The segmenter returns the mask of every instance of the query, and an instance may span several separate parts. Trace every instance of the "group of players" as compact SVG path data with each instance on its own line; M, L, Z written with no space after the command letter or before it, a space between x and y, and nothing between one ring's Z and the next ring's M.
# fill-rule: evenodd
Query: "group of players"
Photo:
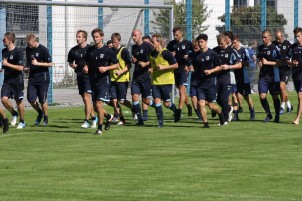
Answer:
M24 87L23 72L25 64L21 50L15 46L15 34L11 32L4 33L3 44L5 47L2 51L2 68L4 71L4 79L1 91L1 100L3 105L12 115L11 125L15 127L19 116L19 122L16 129L21 129L25 128L24 111L24 105L23 101L24 95ZM38 43L36 36L33 34L28 34L26 37L27 48L26 49L26 59L30 70L29 74L27 94L27 98L32 107L37 111L38 115L34 125L39 125L44 118L43 125L48 125L48 116L47 93L50 81L49 71L49 67L53 66L53 64L48 49L44 46ZM2 108L0 108L0 126L3 127L3 132L6 133L9 129L9 122ZM13 107L12 103L10 102L9 98L15 98L18 112ZM37 102L37 98L39 99L39 103Z
M192 42L183 38L183 33L181 27L175 27L173 31L174 39L165 46L165 41L159 34L155 34L150 37L144 37L139 29L132 32L133 45L131 55L126 48L121 45L121 36L118 32L111 35L112 47L103 43L104 33L99 27L90 32L94 42L91 46L87 44L87 32L83 30L77 31L76 35L77 45L70 50L68 56L68 63L77 75L79 93L82 97L85 107L85 119L82 128L96 128L96 134L102 135L104 118L108 119L104 127L108 131L111 121L116 117L121 121L116 125L122 125L126 123L121 106L128 107L137 118L137 125L142 126L148 118L148 106L154 107L158 120L158 127L164 127L162 103L174 113L174 122L178 122L181 118L183 106L187 105L189 117L192 115L192 107L189 102L186 92L186 85L188 85L188 74L191 70L190 94L195 112L202 121L205 128L209 128L207 113L205 108L206 104L212 111L212 116L219 114L219 125L226 125L228 121L238 121L238 107L243 95L249 106L251 120L255 120L255 113L252 99L248 96L251 92L248 70L251 58L246 48L242 47L238 36L233 36L232 32L225 32L217 36L218 46L212 49L208 47L208 38L207 34L201 34ZM298 94L299 101L296 119L291 123L298 124L302 111L302 28L295 28L294 32L297 43L292 45L285 40L281 31L275 33L276 41L272 42L272 36L270 30L262 31L262 40L263 44L258 47L257 56L260 69L258 88L261 103L267 115L263 122L269 122L273 117L266 97L267 91L271 93L274 102L275 114L274 122L280 122L280 114L284 113L286 102L288 113L293 109L287 97L286 85L292 71L295 88ZM22 54L14 44L15 38L13 33L8 32L4 36L3 42L6 48L2 50L4 75L4 81L1 93L1 99L4 106L13 116L11 125L15 126L19 115L20 119L17 129L25 128L24 115L24 106L22 102L24 86L22 73L24 66ZM48 125L47 101L46 101L49 78L48 68L53 65L47 48L37 42L35 35L29 34L26 38L27 46L26 53L27 63L29 67L29 77L27 97L32 106L38 113L35 124L38 125L44 117L43 125ZM179 103L178 107L171 101L172 87L175 84L179 90ZM130 80L130 67L134 64L131 87L132 103L126 99L128 84ZM8 120L1 109L0 114L3 120L3 133L9 129ZM115 117L104 109L103 103L108 104L114 108ZM9 101L10 97L14 97L17 103L18 113L14 109ZM140 104L140 96L142 95L143 113ZM281 88L281 104L279 97ZM40 107L36 99L39 98ZM88 122L91 117L92 123Z

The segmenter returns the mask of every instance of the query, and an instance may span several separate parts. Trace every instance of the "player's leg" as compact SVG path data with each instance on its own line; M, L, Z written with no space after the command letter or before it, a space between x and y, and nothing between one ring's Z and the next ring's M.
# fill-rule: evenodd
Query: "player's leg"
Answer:
M272 118L272 113L271 115L269 104L266 97L267 95L268 90L269 86L269 83L264 80L263 78L259 78L258 87L260 101L263 108L266 114L266 118L262 121L265 122L267 122L271 120Z
M294 85L297 93L298 99L297 114L295 118L292 122L292 124L296 124L295 125L299 124L300 119L302 112L302 82L300 81L295 81L294 79Z

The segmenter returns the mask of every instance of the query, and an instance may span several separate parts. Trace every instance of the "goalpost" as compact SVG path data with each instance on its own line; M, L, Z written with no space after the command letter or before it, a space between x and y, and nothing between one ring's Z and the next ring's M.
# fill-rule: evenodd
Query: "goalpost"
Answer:
M68 88L76 88L75 77L72 69L68 66L67 57L69 50L76 45L76 40L75 35L77 30L82 29L90 33L95 27L103 28L105 34L104 39L104 43L110 39L111 33L118 32L122 35L122 43L126 45L136 23L138 29L143 30L144 19L137 23L139 13L143 9L168 9L170 14L167 18L169 18L169 40L172 40L173 18L173 5L163 5L163 1L155 0L149 4L144 4L143 0L141 4L135 4L128 1L112 3L98 3L98 0L87 0L86 2L75 0L68 2L68 0L49 1L23 0L0 0L0 35L2 36L6 31L10 31L16 33L16 45L25 53L26 44L25 39L26 34L33 33L37 35L40 43L46 46L50 51L53 60L54 66L50 68L51 80L48 99L48 103L60 103L60 101L54 100L53 93L54 89L63 88L59 96L66 96L66 100L70 98ZM88 43L93 41L89 33ZM172 94L174 101L174 92ZM99 27L100 23L103 27Z

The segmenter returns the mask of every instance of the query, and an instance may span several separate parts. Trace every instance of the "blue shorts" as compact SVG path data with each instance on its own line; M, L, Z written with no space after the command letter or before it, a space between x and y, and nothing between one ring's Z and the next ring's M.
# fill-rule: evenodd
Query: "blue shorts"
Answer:
M195 85L192 85L191 83L190 88L190 95L191 97L196 96L197 96L197 88L199 88Z
M30 103L35 102L38 97L40 103L43 104L47 101L48 90L49 86L49 80L44 82L39 83L33 82L32 83L29 79L27 90L27 98Z
M109 76L108 76L98 80L90 80L91 87L92 91L92 100L93 102L97 101L101 101L106 102L110 101L110 80Z
M144 82L138 82L135 80L132 81L131 88L131 92L132 96L134 94L142 94L142 97L145 98L150 98L151 96L151 79L150 81L149 79Z
M162 99L162 100L167 102L172 100L171 99L172 85L173 84L168 84L166 85L152 85L152 91L153 99L158 98Z
M1 93L1 97L15 98L13 99L17 100L22 100L24 97L24 83L8 83L4 82L2 86Z
M235 84L231 84L231 93L237 93L238 91L237 85Z
M237 92L244 96L246 96L250 94L251 94L251 90L250 83L237 83Z
M198 101L203 100L205 100L211 103L214 102L216 102L217 96L217 87L215 83L213 82L211 82L205 85L203 82L203 85L198 85L197 88L197 97Z
M280 82L273 82L275 81L269 82L267 81L262 78L259 78L258 84L258 88L259 94L263 93L267 93L268 91L268 89L271 95L275 95L280 94Z
M77 76L77 83L79 94L80 95L82 96L84 93L87 93L91 94L92 92L90 83L89 78L89 76L87 75L79 75L81 76Z
M111 82L110 93L111 99L125 100L126 98L128 86L128 82Z
M187 86L188 84L188 74L187 72L183 70L184 71L174 71L175 83L176 86L178 86L182 85Z
M302 81L295 81L294 79L294 86L297 93L302 92Z

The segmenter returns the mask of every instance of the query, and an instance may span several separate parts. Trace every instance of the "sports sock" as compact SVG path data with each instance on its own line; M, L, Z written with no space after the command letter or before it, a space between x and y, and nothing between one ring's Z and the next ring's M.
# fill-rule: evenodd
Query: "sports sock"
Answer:
M149 106L154 107L156 107L156 105L154 101L155 100L150 99L150 101Z
M148 110L143 110L143 116L144 118L148 118Z
M201 113L199 109L195 109L194 107L195 112L199 119L202 119L202 117Z
M176 108L176 105L174 103L170 102L170 106L168 108L174 112L175 112Z
M287 108L291 108L291 104L289 100L285 103L287 104Z
M133 102L133 110L134 112L137 116L139 121L142 121L141 109L140 106L139 101L135 102Z
M269 106L269 104L266 98L264 99L260 99L262 107L263 107L267 115L270 115L271 114Z
M281 105L282 108L285 109L285 102L282 102Z
M98 124L98 130L102 131L102 124Z
M161 104L156 104L155 108L157 117L160 125L161 124L163 123L163 112Z
M280 109L280 101L279 98L273 100L274 102L275 114L278 115L279 115Z

